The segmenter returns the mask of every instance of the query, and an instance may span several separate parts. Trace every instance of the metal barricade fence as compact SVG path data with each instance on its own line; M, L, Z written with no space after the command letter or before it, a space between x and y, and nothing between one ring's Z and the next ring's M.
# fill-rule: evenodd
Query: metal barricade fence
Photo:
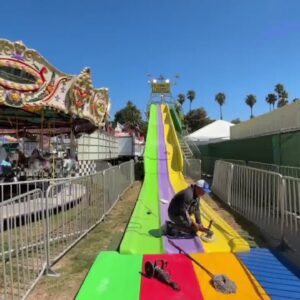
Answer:
M184 164L184 175L188 177L189 177L195 181L201 179L201 160L199 159L185 159Z
M248 166L256 168L270 171L279 173L283 176L289 177L300 178L300 168L298 167L286 166L271 164L263 163L259 162L249 161L247 164Z
M0 299L20 299L32 288L35 283L42 275L46 265L45 254L45 220L44 215L45 209L45 205L42 192L39 188L13 198L0 205L0 232L1 236L0 269Z
M230 199L231 188L233 169L233 165L234 164L219 160L215 162L215 168L212 185L212 191L221 199L226 203L230 205L231 197Z
M300 169L299 167L283 166L279 166L279 173L283 175L284 176L289 177L300 178Z
M72 178L67 182L55 184L49 187L46 198L47 216L46 215L47 235L47 246L46 250L47 256L47 269L67 251L95 225L104 217L104 212L103 173L95 173L97 174L76 178Z
M106 215L112 209L119 198L120 194L129 186L134 183L134 161L132 160L123 164L104 170L104 189L105 207Z
M51 272L50 267L95 226L100 222L117 201L121 194L134 182L134 162L130 161L96 174L83 177L61 179L51 183L48 188L46 193L40 189L35 189L11 199L0 203L0 299L24 299L44 272Z
M227 201L233 209L241 214L258 226L261 230L276 239L282 238L282 233L284 218L282 214L282 209L284 204L282 184L282 177L280 174L272 172L238 165L233 165L233 173L231 181L231 186L230 201Z
M298 178L287 177L283 177L284 197L285 202L284 209L284 213L285 219L283 231L284 240L288 243L290 247L296 251L300 252L300 179Z
M212 191L223 201L228 204L231 208L239 213L259 227L266 237L270 238L279 245L284 240L294 251L300 252L300 179L292 177L285 177L278 173L250 167L232 164L222 161L217 161L216 163L212 187Z
M0 202L6 201L13 198L14 197L28 192L33 190L34 189L40 189L44 194L45 196L47 189L51 183L55 182L59 182L67 180L66 178L60 178L54 179L50 178L52 179L47 179L31 180L27 181L9 182L5 182L0 183Z
M250 167L264 170L273 172L280 173L279 170L279 165L263 163L260 162L250 161L246 164Z

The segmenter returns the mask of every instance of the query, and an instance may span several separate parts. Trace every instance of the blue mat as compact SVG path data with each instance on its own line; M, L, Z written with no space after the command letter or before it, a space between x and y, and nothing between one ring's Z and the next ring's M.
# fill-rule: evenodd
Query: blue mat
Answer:
M259 282L271 298L276 300L289 299L300 300L300 270L283 259L279 253L272 250L255 248L248 252L238 254L238 256Z

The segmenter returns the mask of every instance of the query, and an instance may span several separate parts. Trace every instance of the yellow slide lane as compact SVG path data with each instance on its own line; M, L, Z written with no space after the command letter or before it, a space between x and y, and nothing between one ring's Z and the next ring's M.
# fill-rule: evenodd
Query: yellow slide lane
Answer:
M250 249L249 244L227 223L205 202L201 200L201 216L203 225L208 226L210 220L213 220L213 224L212 229L214 233L214 242L202 242L205 252L236 252L249 251ZM184 164L182 152L172 120L168 105L162 104L161 108L164 125L165 138L168 160L168 165L169 177L175 193L179 192L189 186L183 175L183 164Z
M193 267L201 289L204 299L215 300L223 300L221 299L232 300L234 299L239 300L249 299L254 300L267 300L271 299L267 294L263 288L249 271L239 260L233 253L211 253L209 254L201 253L191 254L194 259L204 266L215 275L222 274L227 276L231 280L235 282L237 289L236 293L232 294L224 294L216 290L211 284L211 277L201 268L193 262Z

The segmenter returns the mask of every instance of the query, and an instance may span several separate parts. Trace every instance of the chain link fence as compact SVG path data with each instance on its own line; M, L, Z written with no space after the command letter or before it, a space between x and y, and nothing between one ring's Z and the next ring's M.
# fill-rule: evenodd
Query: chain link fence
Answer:
M50 182L45 190L37 188L0 203L0 299L24 299L39 279L44 273L51 273L51 266L103 219L119 199L121 194L134 183L134 162L130 161L96 174L83 177L71 178Z

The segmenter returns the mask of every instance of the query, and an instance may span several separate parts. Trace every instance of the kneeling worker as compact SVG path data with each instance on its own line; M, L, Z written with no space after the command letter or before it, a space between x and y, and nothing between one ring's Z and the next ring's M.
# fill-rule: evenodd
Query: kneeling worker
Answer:
M204 227L201 222L199 205L200 197L204 195L205 193L203 189L204 185L204 180L200 180L183 190L177 193L172 199L169 205L168 211L169 219L175 223L167 222L167 233L172 232L172 228L180 232L193 235L197 233L197 231L202 231L208 234L209 229ZM193 214L195 218L195 223L191 217Z

